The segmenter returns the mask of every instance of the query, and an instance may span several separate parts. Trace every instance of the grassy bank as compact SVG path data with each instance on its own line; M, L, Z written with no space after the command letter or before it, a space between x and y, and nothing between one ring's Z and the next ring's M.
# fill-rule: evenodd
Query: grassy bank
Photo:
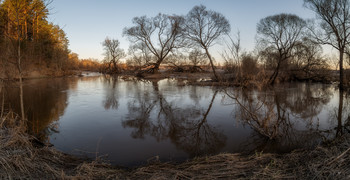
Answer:
M215 179L219 178L236 179L315 179L350 179L350 136L346 135L322 147L320 146L311 151L300 150L284 155L258 153L249 156L238 154L221 154L214 156L196 158L180 164L155 162L151 162L146 166L133 169L123 169L112 166L99 160L93 161L88 161L64 154L51 147L44 146L36 142L34 138L25 133L25 127L12 112L0 118L0 179Z

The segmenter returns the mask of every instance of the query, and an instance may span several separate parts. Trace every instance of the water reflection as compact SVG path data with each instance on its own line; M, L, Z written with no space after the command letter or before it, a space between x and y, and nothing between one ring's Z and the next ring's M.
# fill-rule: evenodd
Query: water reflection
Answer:
M225 97L221 103L225 105L234 104L234 118L244 125L252 128L255 132L245 146L254 146L253 150L266 151L273 151L282 152L297 148L312 147L319 143L324 137L324 133L329 127L322 126L318 116L328 103L332 97L333 87L324 85L292 84L294 88L286 87L281 87L271 90L260 92L255 91L251 92L243 91L225 91Z
M343 90L339 90L338 93L338 107L334 107L330 109L332 109L329 113L330 117L329 115L331 121L336 122L336 127L331 129L327 132L329 138L329 135L334 135L334 138L337 138L341 136L345 133L350 133L350 111L349 106L350 101L349 94L344 92Z
M128 113L125 120L122 122L123 127L132 128L134 129L130 135L134 138L144 138L146 134L156 138L158 142L169 138L176 146L178 148L186 152L191 156L195 156L219 152L222 147L225 146L226 136L207 121L207 117L210 112L218 92L216 91L213 93L212 98L207 109L197 106L199 104L197 96L190 96L194 103L190 103L190 105L182 104L177 104L177 100L168 100L159 89L158 81L151 81L152 87L153 87L152 91L138 91L135 99L128 102ZM196 92L196 88L192 87L189 94L193 94L192 90Z
M49 141L50 136L55 133L59 133L59 121L62 115L63 116L68 105L69 92L73 93L73 92L77 91L77 83L84 81L96 81L97 77L83 77L79 78L62 78L42 79L24 80L24 105L26 118L28 119L28 129L29 133L33 134L39 139L44 142ZM1 108L14 111L18 114L20 113L20 107L18 94L19 94L18 86L14 83L5 83L3 90L3 98L0 97L4 103Z
M28 128L29 132L34 134L38 136L41 140L45 141L52 132L58 132L57 123L59 119L64 113L64 111L67 106L67 98L68 96L65 90L69 89L69 81L41 80L31 80L25 82L24 87L24 101L25 113L28 120ZM3 108L10 109L18 113L20 112L20 109L18 93L19 89L17 88L16 84L8 84L4 89L5 97L5 101Z
M158 81L148 81L129 78L104 76L91 77L46 79L25 81L24 92L25 111L29 120L28 129L42 140L50 142L57 148L67 153L78 154L82 152L95 152L88 157L95 158L96 154L107 154L112 163L128 166L137 165L156 155L165 160L183 160L191 157L222 152L252 152L256 151L275 152L287 152L297 148L308 148L313 147L325 140L332 140L350 131L349 112L350 98L349 93L340 91L333 85L311 84L301 83L289 84L265 90L244 90L237 88L218 89L210 87L188 86L177 86L178 82L173 79L169 79ZM1 107L19 112L18 88L13 84L0 90L6 98L1 98L5 103Z
M103 101L103 105L106 110L111 109L118 109L119 106L117 89L118 81L119 78L117 77L106 75L103 76L103 77L105 88L104 87L105 93L105 100Z

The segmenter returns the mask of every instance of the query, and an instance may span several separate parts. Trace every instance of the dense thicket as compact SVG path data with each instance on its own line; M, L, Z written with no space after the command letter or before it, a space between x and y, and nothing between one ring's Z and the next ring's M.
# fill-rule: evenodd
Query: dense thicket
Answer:
M41 71L44 69L52 69L56 71L64 70L68 68L69 53L68 46L68 40L64 31L58 26L48 21L49 10L48 6L51 2L47 0L5 0L0 3L0 63L2 67L0 71L0 77L18 77L18 73L22 74L23 77L34 71Z

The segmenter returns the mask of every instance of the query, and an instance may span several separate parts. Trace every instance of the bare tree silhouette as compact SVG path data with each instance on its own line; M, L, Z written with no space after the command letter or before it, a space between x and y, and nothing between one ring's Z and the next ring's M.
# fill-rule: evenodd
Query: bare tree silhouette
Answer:
M115 39L110 39L111 38L107 37L102 44L103 48L104 46L105 53L104 51L105 56L104 60L108 65L108 73L119 73L120 71L119 67L118 69L118 64L121 58L125 57L126 55L123 49L120 48L120 44L119 40ZM111 64L113 64L113 67L111 67Z
M163 14L159 14L153 18L149 18L145 16L139 17L134 17L133 22L134 26L129 28L125 28L123 34L129 37L130 41L133 43L142 43L138 46L133 47L136 48L140 48L144 49L145 45L149 51L156 57L156 61L148 64L147 65L152 67L146 71L154 73L158 71L160 65L175 49L183 46L184 39L182 37L182 31L184 19L180 16L173 15L173 16Z
M350 35L350 30L349 26L350 22L350 2L347 0L304 0L304 6L315 12L319 20L319 27L315 27L310 23L311 27L309 27L312 36L318 43L331 46L339 51L339 69L340 73L339 80L340 84L339 85L340 89L344 89L344 72L343 65L344 53L346 53L350 43L349 39Z
M221 14L215 11L207 10L205 6L201 5L200 6L196 6L187 14L186 19L185 30L184 32L187 39L189 39L192 45L200 47L204 49L207 56L210 62L215 79L216 81L220 80L216 72L214 64L214 60L209 52L209 48L217 41L219 37L230 32L230 25L228 20Z
M299 41L301 41L304 35L304 31L306 28L306 22L298 16L289 14L279 14L277 15L269 16L265 18L261 19L257 26L258 42L259 40L260 45L266 49L273 52L276 56L276 62L273 74L270 77L269 82L272 86L274 84L276 79L278 76L282 63L283 63L294 56L293 49Z

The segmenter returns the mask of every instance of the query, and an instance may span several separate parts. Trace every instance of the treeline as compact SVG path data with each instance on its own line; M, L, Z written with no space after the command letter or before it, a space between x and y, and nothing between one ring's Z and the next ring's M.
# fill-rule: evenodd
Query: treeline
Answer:
M346 0L304 0L304 6L315 13L317 18L312 20L305 20L296 15L283 13L269 16L261 19L257 25L257 42L255 50L251 52L246 52L241 49L239 32L234 36L232 35L229 21L220 13L207 9L204 5L195 6L185 16L160 14L154 17L141 16L133 18L133 26L124 28L123 35L129 39L131 43L127 55L121 47L117 39L106 38L102 45L105 49L104 72L111 73L117 73L121 72L119 64L121 59L127 57L126 63L129 67L133 67L141 76L145 73L153 73L158 71L161 64L174 67L172 70L194 72L203 70L203 65L210 65L214 81L232 81L239 84L253 81L272 85L277 81L303 80L330 81L338 72L332 71L335 64L339 70L338 80L342 89L347 83L346 74L344 70L345 63L349 54L350 34L350 2ZM224 72L219 70L210 50L219 40L225 47L221 52L221 57L224 61ZM339 55L336 63L323 55L322 45L328 45L337 50Z
M89 60L89 63L77 61L68 48L69 41L65 33L62 28L48 21L49 10L50 0L0 0L0 78L5 79L28 77L34 72L43 76L49 76L64 75L70 70L75 70L96 63Z
M102 65L100 61L97 59L90 58L88 59L80 59L78 55L79 54L74 53L70 53L68 56L69 59L68 64L69 69L74 70L84 71L88 71L101 72Z

